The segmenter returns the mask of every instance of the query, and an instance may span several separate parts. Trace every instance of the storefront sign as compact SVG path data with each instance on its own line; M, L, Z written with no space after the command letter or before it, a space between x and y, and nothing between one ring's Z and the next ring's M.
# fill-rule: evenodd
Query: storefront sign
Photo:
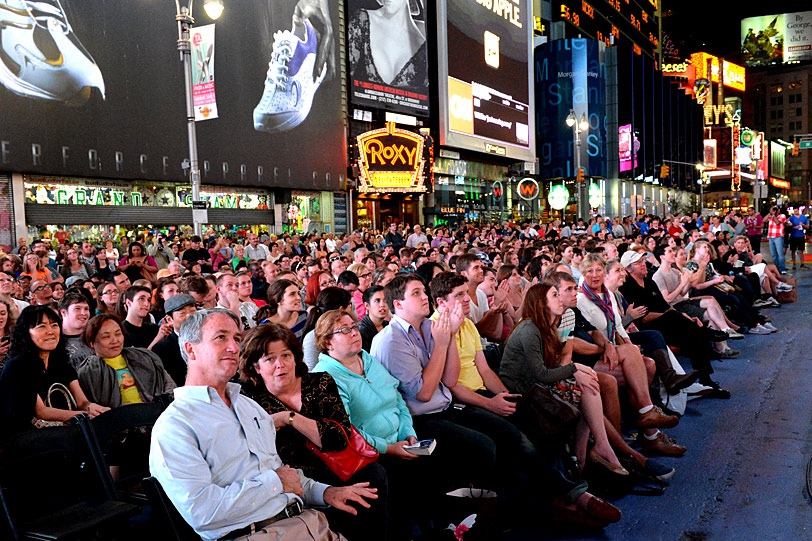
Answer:
M789 181L777 179L778 178L771 177L770 180L770 184L771 184L777 188L782 189L790 189L791 185Z
M529 176L519 181L517 188L517 192L520 198L529 201L536 199L539 194L539 187L537 181Z
M551 207L556 210L560 210L566 207L570 196L569 192L565 186L563 184L552 187L548 195L548 201Z
M589 204L591 208L596 208L600 207L602 198L602 191L600 187L597 183L591 183L588 190L588 194Z
M145 184L83 178L68 178L32 175L24 177L24 182L26 202L49 205L112 206L163 207L193 207L191 186L165 185L151 183ZM215 187L207 187L201 191L201 200L206 202L209 208L217 209L268 210L268 195L265 190L247 189L235 192L227 188L219 190Z
M385 128L365 132L357 137L359 154L358 165L360 172L359 192L425 192L423 173L424 160L423 156L424 140L422 136L413 132L397 128L393 122L388 122Z

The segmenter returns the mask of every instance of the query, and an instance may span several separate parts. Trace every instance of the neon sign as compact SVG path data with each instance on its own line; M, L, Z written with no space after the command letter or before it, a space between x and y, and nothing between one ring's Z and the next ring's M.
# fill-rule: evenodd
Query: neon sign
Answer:
M357 162L360 172L359 192L425 192L423 173L424 161L423 157L424 137L413 132L396 128L394 122L387 122L386 127L363 133L357 137L359 156Z

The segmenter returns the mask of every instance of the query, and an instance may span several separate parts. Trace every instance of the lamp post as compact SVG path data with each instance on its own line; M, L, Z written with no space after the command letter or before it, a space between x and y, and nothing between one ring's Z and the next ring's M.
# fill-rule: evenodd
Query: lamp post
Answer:
M194 22L192 15L193 0L189 0L187 5L182 6L179 0L175 0L176 10L175 19L178 25L178 33L177 50L179 51L184 73L186 111L189 154L189 173L191 185L193 203L200 200L200 171L198 163L198 157L196 131L193 97L190 32ZM221 14L223 10L222 0L204 0L204 10L211 19L216 20ZM196 214L193 207L193 225L195 235L202 236L201 223L195 218Z
M704 187L710 183L710 179L704 175L705 167L703 164L700 163L695 166L698 171L699 171L700 177L697 181L700 187L700 216L704 207Z
M581 165L580 146L581 148L580 134L588 130L589 125L586 119L585 113L582 113L580 120L576 120L576 114L572 108L566 120L567 125L572 128L573 132L574 162L576 181L578 208L578 216L586 222L588 222L590 212L589 211L587 184L581 173Z

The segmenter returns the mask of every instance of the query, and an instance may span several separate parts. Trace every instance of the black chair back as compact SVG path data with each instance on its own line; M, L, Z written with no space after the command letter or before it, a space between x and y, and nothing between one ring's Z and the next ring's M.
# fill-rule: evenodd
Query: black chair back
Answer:
M66 426L34 429L3 441L0 451L0 498L10 539L74 539L100 530L111 523L118 523L139 511L137 506L115 501L105 477L107 472L100 470L91 448L77 423ZM84 414L78 417L86 419Z
M109 470L112 465L115 471L113 485L107 488L119 499L143 505L147 500L146 495L141 487L141 482L149 473L148 461L151 429L164 409L164 404L153 402L126 405L112 409L94 418L86 418L80 421L88 441L101 459L101 467Z
M158 522L162 532L171 535L171 539L178 541L200 541L200 537L186 521L182 517L166 494L158 480L151 476L143 479L142 484L155 513L154 515Z

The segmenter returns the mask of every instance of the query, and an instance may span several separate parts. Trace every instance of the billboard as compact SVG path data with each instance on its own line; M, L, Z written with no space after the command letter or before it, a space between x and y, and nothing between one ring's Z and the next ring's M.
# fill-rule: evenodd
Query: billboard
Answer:
M577 163L584 169L586 177L607 177L607 135L606 72L605 47L602 41L578 38L551 41L535 48L535 102L545 122L539 122L537 134L539 141L538 149L540 173L544 178L573 178L577 176ZM638 134L627 130L628 138L619 140L618 145L625 144L629 168L638 164L635 152L639 147ZM572 112L575 119L584 118L589 125L586 129L577 134L566 121Z
M742 59L748 67L763 65L812 60L812 11L744 18L741 22L741 43Z
M461 148L528 161L535 160L535 136L533 108L531 104L532 88L532 23L528 0L507 0L496 2L481 0L446 0L437 2L438 16L438 73L440 124L440 145Z
M183 182L187 179L181 164L188 156L184 77L176 43L178 32L173 2L98 0L94 1L64 0L60 3L41 3L42 9L17 10L0 6L0 27L4 28L0 61L0 170L61 176ZM315 11L311 18L294 25L293 16L297 0L247 0L229 3L216 24L216 47L206 47L204 57L194 53L191 62L216 72L218 118L196 124L202 184L330 190L340 188L347 168L341 81L338 72L339 5L324 1L328 11ZM198 1L193 14L200 26L210 23ZM330 26L333 38L321 31Z
M377 108L425 117L429 115L428 49L427 49L424 0L413 0L394 2L379 2L375 0L347 0L349 19L347 26L347 53L350 69L351 103L358 106Z

